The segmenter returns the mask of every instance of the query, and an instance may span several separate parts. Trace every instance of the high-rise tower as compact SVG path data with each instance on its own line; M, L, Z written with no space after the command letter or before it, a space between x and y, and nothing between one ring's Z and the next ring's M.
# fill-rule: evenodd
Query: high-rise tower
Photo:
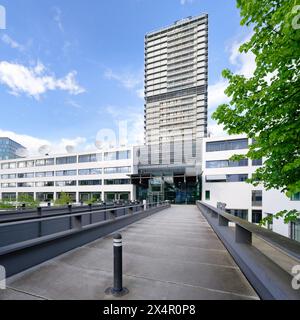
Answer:
M172 25L154 32L148 33L145 38L145 145L162 144L174 141L185 140L189 140L192 144L203 138L207 132L207 88L208 66L208 17L206 13L197 17L190 17L176 22Z

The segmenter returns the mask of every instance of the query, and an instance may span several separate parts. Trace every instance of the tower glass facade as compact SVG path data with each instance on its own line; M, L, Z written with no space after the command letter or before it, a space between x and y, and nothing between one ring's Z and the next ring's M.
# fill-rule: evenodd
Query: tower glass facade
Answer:
M0 160L6 160L18 158L20 157L17 154L17 150L25 149L22 145L6 137L0 137Z

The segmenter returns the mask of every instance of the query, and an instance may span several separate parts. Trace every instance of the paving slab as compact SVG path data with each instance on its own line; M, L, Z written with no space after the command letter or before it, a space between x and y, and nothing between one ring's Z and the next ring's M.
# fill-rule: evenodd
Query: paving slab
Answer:
M172 207L137 222L121 230L123 238L123 258L124 284L129 290L129 294L119 299L183 299L259 299L255 292L196 206L172 206ZM112 299L112 296L105 295L105 289L111 286L113 281L112 274L113 253L112 248L112 235L103 238L71 251L8 279L8 285L9 289L0 291L0 299L91 299L95 300L104 299Z

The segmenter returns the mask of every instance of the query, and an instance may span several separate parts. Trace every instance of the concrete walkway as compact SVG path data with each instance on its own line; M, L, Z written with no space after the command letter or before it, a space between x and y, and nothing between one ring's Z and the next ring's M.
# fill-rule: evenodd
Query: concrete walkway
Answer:
M124 245L123 251L124 285L131 291L121 299L258 299L258 297L196 206L173 206L168 209L140 221L121 230ZM74 250L13 277L8 280L8 290L0 290L0 299L111 299L111 296L106 296L104 290L112 285L112 236L109 236Z

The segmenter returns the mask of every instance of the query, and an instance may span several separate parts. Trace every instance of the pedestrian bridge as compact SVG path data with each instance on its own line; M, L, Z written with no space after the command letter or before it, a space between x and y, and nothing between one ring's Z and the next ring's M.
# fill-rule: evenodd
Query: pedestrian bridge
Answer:
M262 297L257 292L261 284L253 279L243 265L243 259L233 254L235 261L225 246L221 236L216 234L206 212L196 206L178 206L174 205L122 227L119 231L123 238L123 285L129 289L128 294L118 299L191 299L195 300L200 299L258 299ZM112 241L112 233L101 238L74 249L10 277L7 281L7 290L0 290L0 299L93 299L97 300L117 298L105 295L105 289L111 286L113 281L112 268L113 258ZM239 244L243 247L249 245L243 242ZM272 259L266 258L270 265ZM270 267L274 272L274 265ZM299 292L295 292L295 299ZM251 285L247 278L251 280Z

